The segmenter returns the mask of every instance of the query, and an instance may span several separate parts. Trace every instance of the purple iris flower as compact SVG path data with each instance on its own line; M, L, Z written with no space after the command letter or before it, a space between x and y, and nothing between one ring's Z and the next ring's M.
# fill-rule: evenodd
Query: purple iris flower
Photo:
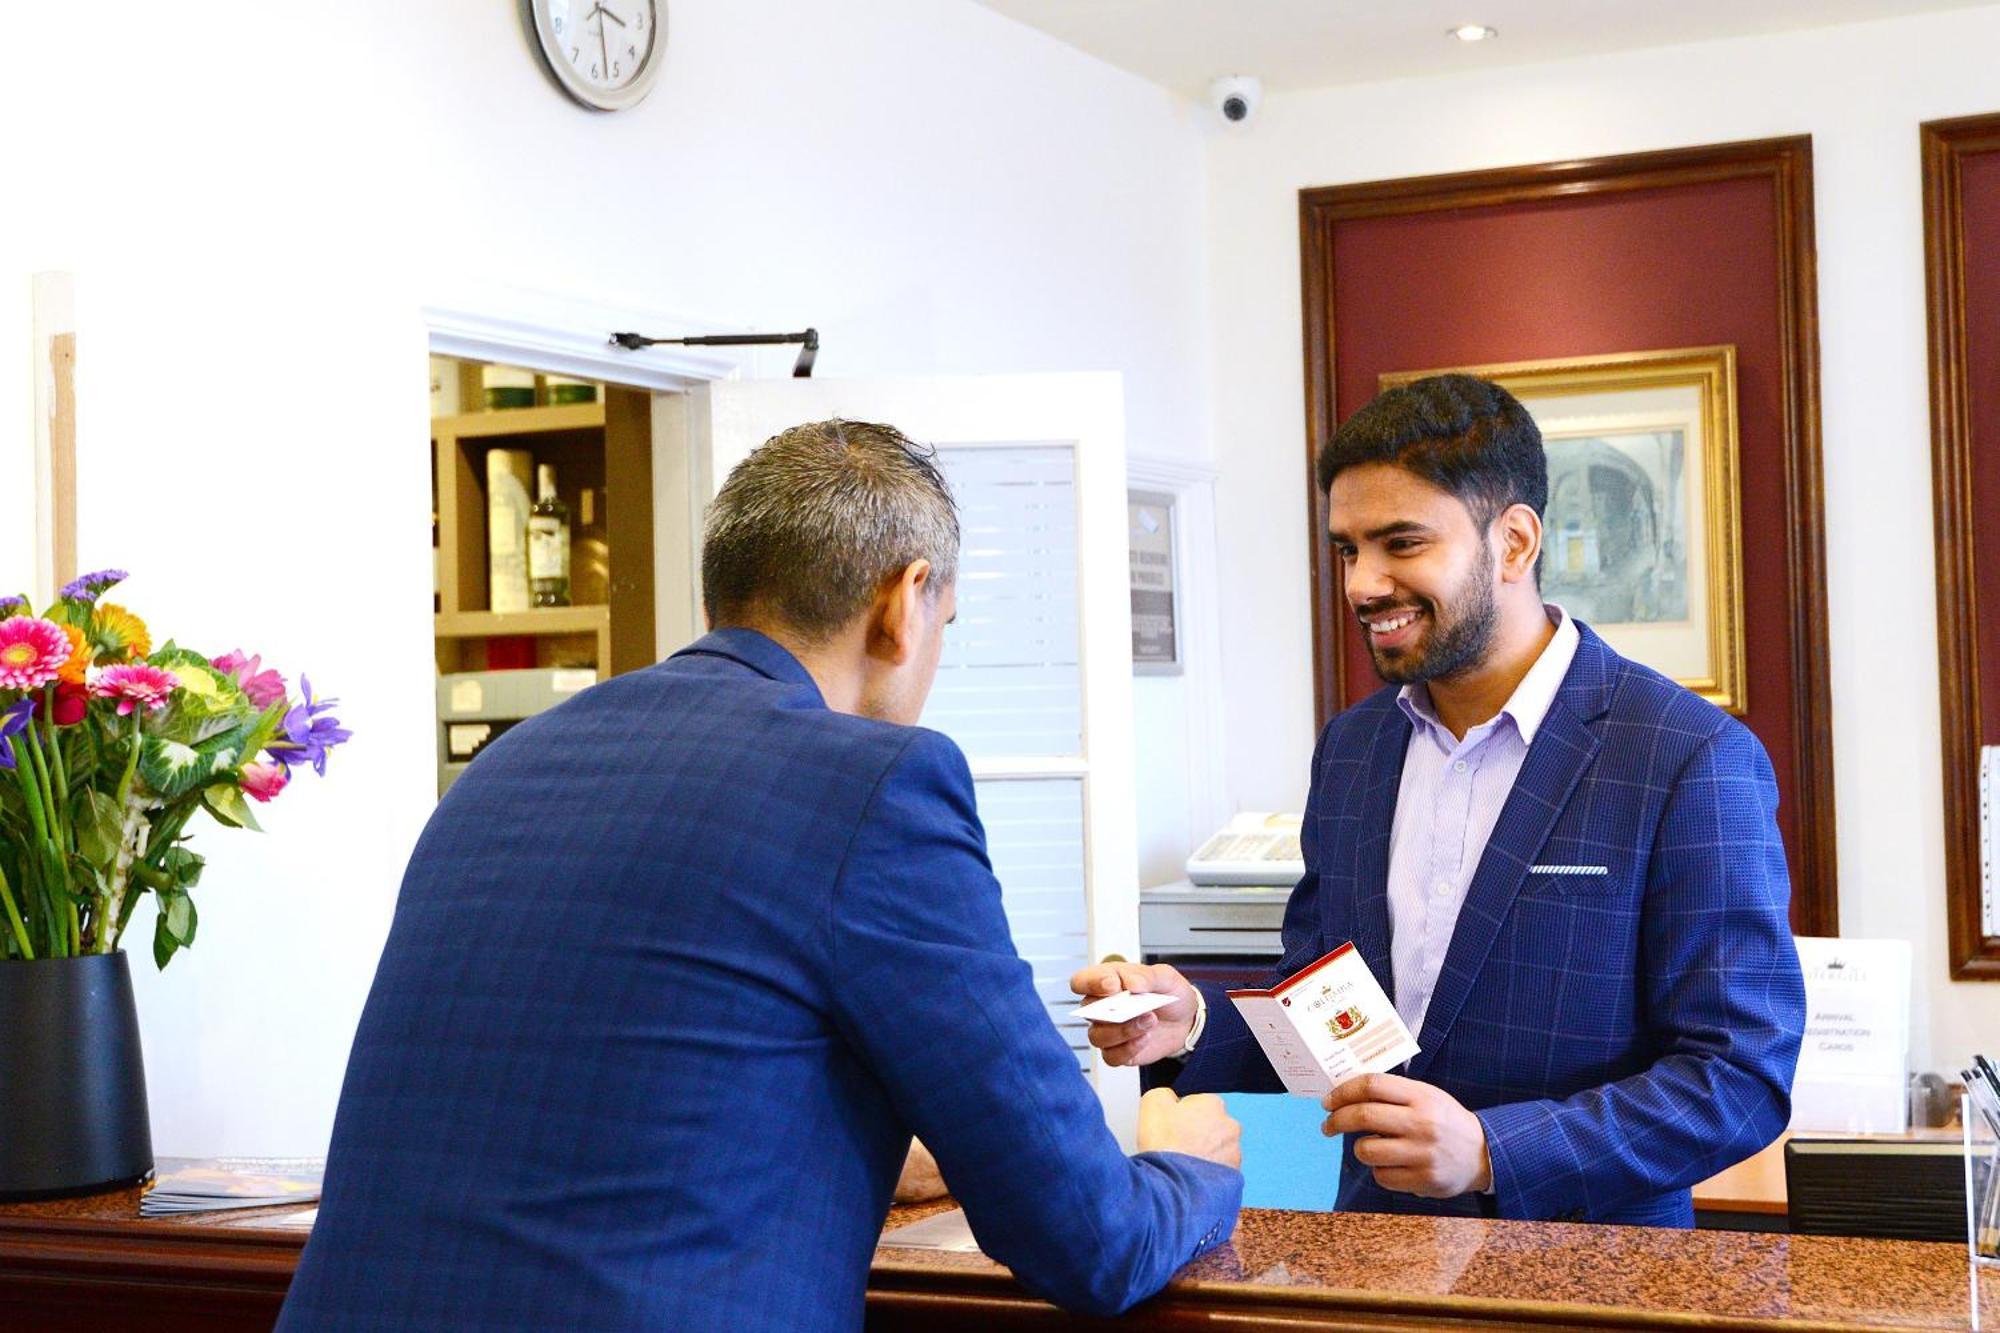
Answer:
M93 603L100 594L129 577L127 571L115 569L106 569L84 575L68 583L60 590L59 597L64 600Z
M286 712L281 725L286 737L286 741L276 741L267 747L272 756L287 767L310 763L318 775L324 776L328 751L334 746L350 739L352 732L339 726L338 719L326 714L338 701L334 699L315 700L308 678L301 675L302 702Z
M15 746L11 738L26 728L35 711L36 704L32 698L24 697L0 713L0 769L11 770L16 768Z

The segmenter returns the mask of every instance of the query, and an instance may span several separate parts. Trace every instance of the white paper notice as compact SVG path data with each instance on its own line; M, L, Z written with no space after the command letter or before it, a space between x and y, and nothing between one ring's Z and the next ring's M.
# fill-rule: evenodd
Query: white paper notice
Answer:
M1899 1133L1906 1127L1913 946L1907 940L1798 937L1796 942L1805 981L1807 1017L1794 1079L1791 1128L1796 1131Z
M1234 990L1227 992L1289 1092L1318 1098L1355 1075L1389 1071L1418 1054L1420 1048L1377 981L1350 941L1333 950L1269 990Z

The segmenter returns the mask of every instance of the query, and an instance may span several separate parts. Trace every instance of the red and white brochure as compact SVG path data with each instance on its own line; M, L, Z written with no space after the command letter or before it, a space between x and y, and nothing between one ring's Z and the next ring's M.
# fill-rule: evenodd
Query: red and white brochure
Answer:
M1421 1049L1351 941L1341 945L1268 990L1231 990L1227 993L1290 1093L1318 1098L1358 1074L1390 1071L1418 1054Z

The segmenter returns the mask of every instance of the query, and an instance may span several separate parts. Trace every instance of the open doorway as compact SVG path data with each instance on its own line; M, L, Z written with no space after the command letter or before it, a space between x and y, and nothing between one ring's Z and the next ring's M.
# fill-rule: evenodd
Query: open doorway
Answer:
M655 659L654 395L644 390L541 372L525 366L433 355L430 360L435 643L439 726L438 787L440 796L484 746L524 719L607 677L650 665Z

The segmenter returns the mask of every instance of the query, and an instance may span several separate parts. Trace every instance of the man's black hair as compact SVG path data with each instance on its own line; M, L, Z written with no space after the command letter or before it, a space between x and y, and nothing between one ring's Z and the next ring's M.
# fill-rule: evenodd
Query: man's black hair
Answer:
M1351 416L1320 449L1315 467L1319 491L1324 494L1341 471L1364 464L1389 462L1462 500L1482 530L1503 509L1519 502L1542 516L1548 497L1547 462L1539 429L1525 408L1500 385L1469 375L1449 374L1424 378L1385 392Z

